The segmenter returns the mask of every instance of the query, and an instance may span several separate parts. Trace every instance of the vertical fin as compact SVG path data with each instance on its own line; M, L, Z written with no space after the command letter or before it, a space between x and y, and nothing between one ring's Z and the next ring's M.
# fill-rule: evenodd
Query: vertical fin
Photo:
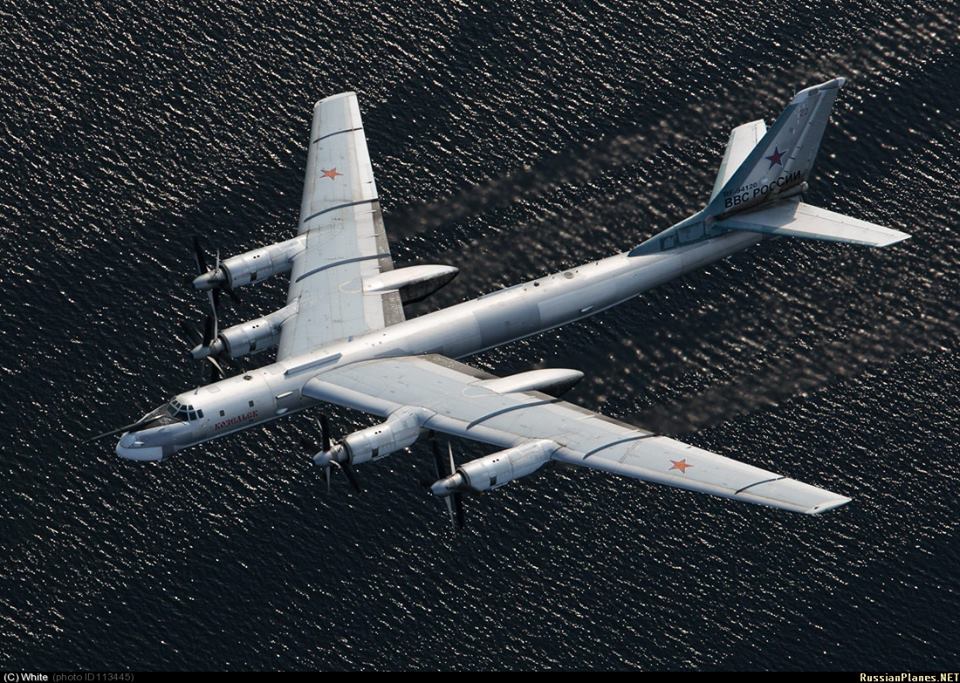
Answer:
M821 84L807 88L797 93L771 127L767 130L760 121L744 124L732 132L711 198L706 207L696 214L655 235L629 252L631 256L659 253L721 235L731 229L723 222L730 216L795 196L803 192L811 172L836 95L845 82L844 78L836 78ZM748 142L761 135L759 141L751 149Z
M819 85L807 88L797 93L780 116L729 179L711 200L705 211L707 216L718 216L745 210L790 194L796 194L810 175L836 94L846 81L842 78L837 78Z

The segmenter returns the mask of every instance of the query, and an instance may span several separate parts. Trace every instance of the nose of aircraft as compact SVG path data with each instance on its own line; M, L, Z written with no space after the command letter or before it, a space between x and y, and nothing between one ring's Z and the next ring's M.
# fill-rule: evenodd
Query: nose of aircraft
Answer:
M139 432L128 432L123 434L118 443L116 450L117 455L122 458L138 461L159 461L163 459L163 450L162 446L148 446L138 440Z

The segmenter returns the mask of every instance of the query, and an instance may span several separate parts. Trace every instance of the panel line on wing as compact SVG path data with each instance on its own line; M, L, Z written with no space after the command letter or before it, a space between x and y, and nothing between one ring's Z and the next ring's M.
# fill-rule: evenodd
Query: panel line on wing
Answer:
M468 430L486 421L507 413L537 406L553 404L561 402L560 398L550 398L552 399L530 402L512 406L490 413L471 422L466 427Z
M658 436L658 434L652 433L648 433L639 435L626 438L611 442L600 446L586 453L583 457L585 459L601 451L621 444L640 440Z
M342 209L369 203L373 203L378 201L378 197L373 197L375 198L364 199L329 207L313 214L305 218L301 221L301 224L305 224L313 219L329 212Z
M353 263L390 257L389 253L374 254L350 258L323 265L306 272L295 279L296 284L311 276L326 270Z
M785 475L763 480L750 484L735 491L735 494L739 494L751 488L762 484L769 483L781 480L786 479Z
M311 144L314 144L327 138L338 135L362 130L362 127L355 127L332 132L322 136L320 136L313 140Z

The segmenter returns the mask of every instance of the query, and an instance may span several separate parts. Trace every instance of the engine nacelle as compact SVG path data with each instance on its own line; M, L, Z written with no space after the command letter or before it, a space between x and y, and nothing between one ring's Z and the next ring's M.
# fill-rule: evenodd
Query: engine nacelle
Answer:
M539 440L526 443L465 463L458 468L454 474L433 484L431 490L435 495L444 496L457 491L472 491L478 493L498 488L516 479L531 474L539 469L549 460L558 447L555 442L548 440Z
M397 410L388 417L387 421L369 428L352 433L342 440L342 444L345 446L352 464L357 464L379 459L410 446L417 440L421 431L422 417L415 408L404 407Z
M274 347L278 344L282 324L286 319L297 311L299 305L295 302L266 316L242 323L222 330L210 346L199 345L193 348L191 353L194 358L199 359L209 356L225 355L232 359L259 353Z
M232 289L263 280L277 274L289 271L292 266L293 257L305 248L305 236L300 236L290 240L269 245L228 258L221 262L220 267L227 288Z

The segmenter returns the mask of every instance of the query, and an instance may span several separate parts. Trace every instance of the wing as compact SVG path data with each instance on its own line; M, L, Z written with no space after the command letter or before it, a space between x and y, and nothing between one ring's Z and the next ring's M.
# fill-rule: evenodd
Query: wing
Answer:
M303 390L303 395L385 417L405 405L422 409L426 418L421 427L506 448L532 440L549 439L560 446L552 458L564 462L643 480L809 514L817 514L849 502L849 498L637 428L538 392L502 390L503 382L473 368L438 355L377 359L336 368L308 380Z
M293 260L287 304L298 301L298 313L290 317L282 326L277 355L278 360L310 351L331 341L391 325L405 320L398 292L376 293L363 291L363 282L393 268L356 95L351 91L323 99L315 105L298 231L305 236L305 247Z

